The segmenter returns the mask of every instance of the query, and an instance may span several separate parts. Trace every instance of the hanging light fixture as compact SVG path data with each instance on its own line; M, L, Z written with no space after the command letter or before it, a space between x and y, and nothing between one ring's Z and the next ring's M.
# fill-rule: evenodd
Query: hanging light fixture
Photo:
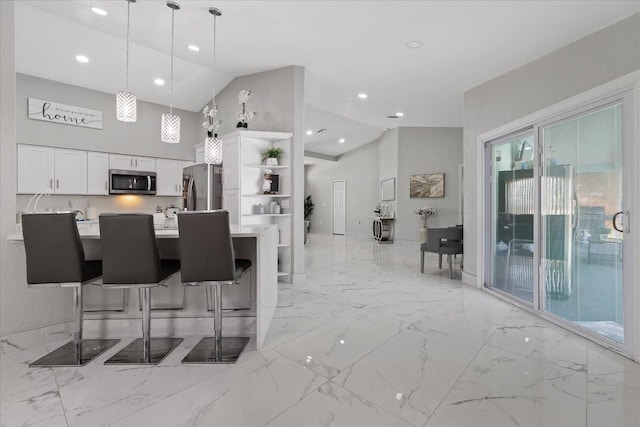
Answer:
M118 92L116 95L116 115L118 120L125 122L135 122L137 119L137 100L135 95L129 92L128 82L129 84L129 51L130 7L131 3L135 3L137 0L127 0L128 3L127 8L127 30L126 53L126 87L125 91Z
M170 109L169 114L162 114L161 129L161 141L168 143L179 143L180 137L180 117L173 115L172 109L173 93L173 77L174 45L174 17L175 11L180 9L179 3L169 0L166 4L172 11L171 46L171 61L170 84Z
M220 121L214 121L218 108L215 101L215 79L216 57L216 20L222 13L218 8L210 7L208 12L214 16L213 35L213 66L212 81L213 85L212 94L212 107L209 111L210 117L209 121L210 125L208 131L208 136L205 140L205 162L209 164L222 164L222 140L217 137L216 131Z

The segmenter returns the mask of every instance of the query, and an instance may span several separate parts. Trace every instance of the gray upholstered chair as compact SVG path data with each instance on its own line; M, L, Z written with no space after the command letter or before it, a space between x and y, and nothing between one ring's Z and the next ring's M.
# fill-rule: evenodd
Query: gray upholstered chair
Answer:
M194 211L179 213L178 218L182 283L186 285L214 286L214 316L215 338L204 337L189 354L183 359L183 363L235 363L249 341L249 337L222 337L222 286L236 284L251 268L251 260L235 259L229 223L229 212L222 210L202 212Z
M83 366L120 341L116 339L83 339L83 313L82 286L98 280L102 273L102 265L100 261L86 261L74 213L40 213L36 214L23 214L22 225L26 257L27 283L30 288L57 287L73 289L74 330L73 340L29 365L36 367L67 366Z
M448 277L452 279L452 255L463 254L463 229L460 225L455 227L439 228L431 228L428 230L427 243L422 243L420 248L421 254L421 273L424 273L424 253L427 252L437 253L439 256L439 268L442 269L442 256L447 255L449 271ZM463 257L460 265L463 266Z
M182 342L183 338L151 338L150 333L151 316L150 297L150 289L163 283L181 268L178 260L161 260L154 229L152 216L147 214L102 214L99 218L102 251L103 273L102 286L106 288L120 288L139 289L142 302L142 338L137 339L104 363L111 364L157 364Z

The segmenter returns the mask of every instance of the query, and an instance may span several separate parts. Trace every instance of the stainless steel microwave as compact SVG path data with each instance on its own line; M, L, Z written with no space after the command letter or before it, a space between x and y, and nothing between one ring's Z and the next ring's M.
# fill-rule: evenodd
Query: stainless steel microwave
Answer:
M109 172L110 194L131 194L152 195L156 195L156 172L151 172L137 171L117 170L111 169Z

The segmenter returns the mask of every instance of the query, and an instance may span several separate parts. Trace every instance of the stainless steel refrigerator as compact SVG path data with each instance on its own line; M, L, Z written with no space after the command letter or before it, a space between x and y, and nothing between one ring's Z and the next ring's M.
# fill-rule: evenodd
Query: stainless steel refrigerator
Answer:
M211 197L211 209L222 209L222 165L197 164L183 169L183 209L190 210L207 210L207 198L210 191ZM210 177L210 185L207 185L209 175ZM208 172L209 165L211 169L210 176Z

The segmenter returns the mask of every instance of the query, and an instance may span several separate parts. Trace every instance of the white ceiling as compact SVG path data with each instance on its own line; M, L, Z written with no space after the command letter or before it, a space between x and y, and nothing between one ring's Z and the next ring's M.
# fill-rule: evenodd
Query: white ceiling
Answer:
M401 126L462 126L464 91L640 11L640 1L251 1L178 1L182 9L175 14L175 38L174 107L197 112L211 97L213 18L207 11L212 6L221 9L223 14L217 21L217 55L216 76L218 92L234 77L292 65L305 66L305 127L315 132L306 139L306 149L330 155L338 155L377 138L385 129ZM123 0L30 1L16 1L16 67L19 72L112 93L124 89L126 20L127 2ZM163 87L154 86L152 79L159 77L169 80L171 12L163 0L139 0L131 6L130 88L141 100L169 105L168 83ZM89 64L80 64L73 58L80 53L90 57ZM108 16L97 16L89 9L94 6L107 10ZM425 45L417 49L407 48L406 42L420 40ZM198 53L187 50L188 43L202 48ZM386 118L399 111L405 113L402 119ZM364 91L370 96L364 101L356 96ZM314 133L321 128L327 132Z

